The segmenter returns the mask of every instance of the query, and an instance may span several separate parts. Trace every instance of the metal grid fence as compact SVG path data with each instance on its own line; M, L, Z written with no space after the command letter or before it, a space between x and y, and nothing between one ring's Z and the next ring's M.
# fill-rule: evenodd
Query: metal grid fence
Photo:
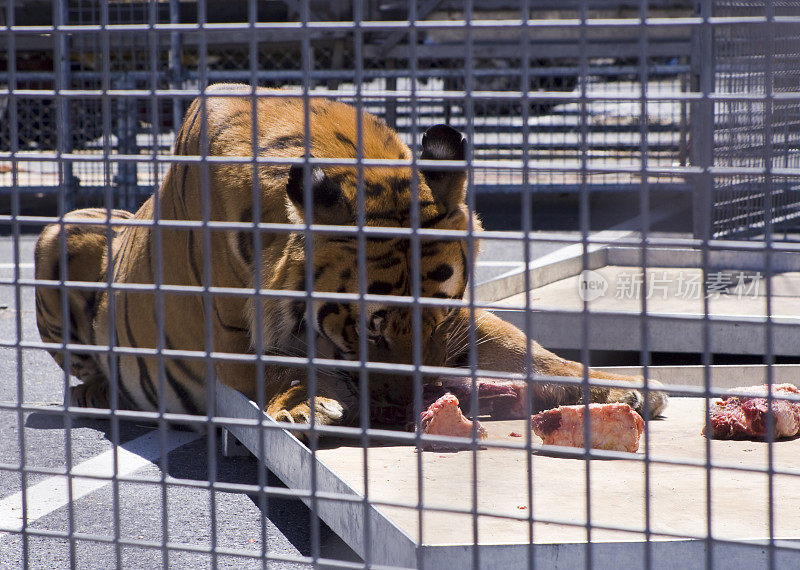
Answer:
M796 24L779 21L748 26L726 25L715 27L713 40L715 91L724 94L749 94L759 96L752 99L723 99L715 104L714 165L722 167L771 170L797 169L800 143L797 106L791 99L783 100L781 95L796 92L798 84L797 60L800 49ZM713 233L714 237L731 236L760 236L772 226L785 226L798 216L798 186L795 177L763 172L748 174L738 172L716 180L713 195ZM763 4L744 2L713 2L713 14L723 17L740 17L757 16L765 10ZM798 7L792 3L777 3L772 9L776 18L798 16Z
M642 568L796 567L800 563L797 440L775 438L778 413L766 412L761 441L722 442L709 439L711 398L743 385L796 382L798 248L788 223L797 215L800 2L568 1L266 2L66 0L51 2L0 0L0 118L0 196L4 199L0 256L0 386L0 567L341 567L608 568L620 562ZM542 445L528 427L533 411L605 395L643 407L644 437L638 453ZM490 433L457 439L421 433L419 418L432 397L449 387ZM337 99L379 117L400 135L375 144L367 135L384 128L364 114L338 122L350 154L324 146L315 127L325 104L318 97ZM541 231L534 222L540 197L555 191L578 196L568 231ZM311 415L286 428L263 413L281 382L287 393L307 388ZM481 232L473 215L480 194L514 191L520 205L503 213L508 225ZM597 233L596 197L608 191L627 191L637 217ZM588 368L595 349L636 352L634 379ZM687 196L692 212L653 207L664 190ZM39 249L34 272L32 235L51 223L50 253ZM577 363L561 359L514 335L573 350ZM799 405L794 397L767 390L765 409ZM464 171L465 198L453 209L448 184ZM654 366L663 353L683 354L698 366ZM673 396L659 421L647 409L660 392ZM750 354L749 366L715 367L731 355ZM510 415L489 401L499 393L518 407ZM405 346L380 328L394 318ZM426 450L432 442L462 446L454 453ZM695 226L674 231L670 223L689 214ZM233 435L257 458L238 459ZM452 131L433 126L447 122L466 137L464 149ZM101 207L77 218L67 212L82 205ZM223 81L246 85L234 91L210 87ZM290 323L289 346L274 340ZM289 96L300 114L280 109ZM475 262L480 237L489 247ZM111 210L139 208L136 218ZM378 216L374 200L389 192ZM335 331L323 322L342 314ZM99 393L85 391L103 377Z
M255 29L255 38L211 28L201 35L191 26L199 18L195 2L173 2L104 4L98 1L56 2L63 24L88 27L81 33L65 34L60 40L69 63L58 67L64 84L75 90L100 90L104 81L114 90L196 89L202 80L210 83L252 81L262 86L299 85L301 49L289 27ZM549 163L572 170L578 163L581 112L574 99L580 73L575 27L538 28L528 40L527 62L518 56L521 30L511 26L500 42L491 28L473 30L473 90L493 93L491 97L473 97L473 147L478 158L497 161L497 168L481 170L475 184L479 191L510 191L520 184L518 173L503 166L503 160L520 158L520 91L539 93L530 100L529 156L540 165L534 172L541 190L576 191L581 181L559 168L545 169ZM412 111L421 121L446 121L461 129L467 124L466 109L459 99L434 98L412 110L391 92L408 91L411 81L421 90L463 92L465 30L453 25L422 27L417 33L414 77L410 76L408 33L384 23L408 18L408 8L401 4L365 3L365 19L377 24L364 31L364 48L359 64L366 108L382 116L408 138ZM635 104L601 94L638 89L638 34L634 28L586 28L586 90L594 96L586 119L588 158L596 165L611 161L634 170L640 161L641 142ZM99 97L72 97L66 110L71 119L61 126L69 149L89 155L101 153L103 131L112 136L105 144L125 154L168 152L182 114L192 98L180 100L143 96L114 100L106 132L97 117L102 115ZM354 33L345 26L330 27L353 10L349 2L313 3L308 11L315 25L309 29L311 67L308 87L343 98L353 94ZM691 29L674 26L661 28L648 41L648 88L652 93L689 89ZM81 199L75 205L97 202L107 175L116 178L129 210L145 199L158 179L144 160L106 171L100 163L74 164L68 179ZM664 166L688 162L688 115L685 101L665 101L650 114L648 149L651 159ZM54 87L55 37L19 32L16 41L18 88L49 91ZM16 103L27 120L20 123L16 137L19 150L56 148L56 99L43 93ZM249 19L245 2L235 6L210 0L203 14L210 26ZM297 7L282 3L257 2L256 19L291 24L301 22ZM16 2L15 19L20 26L52 26L54 16L34 2ZM635 190L638 181L626 172L592 173L587 182L597 189ZM635 2L598 2L588 7L587 18L635 17L639 8ZM576 19L581 16L581 3L559 5L557 11L545 3L528 6L532 18ZM464 18L459 3L430 2L420 7L419 20ZM516 2L476 4L476 18L500 22L519 13ZM691 1L650 2L652 15L672 17L692 15ZM53 190L57 185L45 164L21 179L31 191ZM652 178L653 188L686 189L685 178L671 175ZM101 34L91 31L105 19L116 30L104 53ZM150 26L176 26L148 39L141 29ZM205 75L201 79L198 69L200 43L205 43ZM0 132L0 148L9 149L10 132Z

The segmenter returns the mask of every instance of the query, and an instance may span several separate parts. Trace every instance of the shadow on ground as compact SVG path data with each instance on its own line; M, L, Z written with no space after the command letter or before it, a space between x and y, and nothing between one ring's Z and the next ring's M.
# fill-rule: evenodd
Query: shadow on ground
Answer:
M313 556L313 518L310 510L301 500L270 495L269 488L288 489L270 470L265 470L263 480L267 492L247 494L251 501L303 556ZM25 423L26 428L41 430L90 428L103 433L110 442L120 445L151 432L155 428L152 424L124 421L118 422L118 428L114 428L111 421L74 416L68 426L64 414L54 408L53 413L35 412L29 415ZM210 480L207 457L208 439L202 438L172 451L168 458L168 476L178 479L206 482ZM235 457L224 457L221 452L221 439L217 432L216 471L216 482L231 484L258 485L260 464L253 456ZM319 547L318 555L323 558L360 563L360 557L323 522L318 522ZM170 429L188 429L179 425L170 425Z

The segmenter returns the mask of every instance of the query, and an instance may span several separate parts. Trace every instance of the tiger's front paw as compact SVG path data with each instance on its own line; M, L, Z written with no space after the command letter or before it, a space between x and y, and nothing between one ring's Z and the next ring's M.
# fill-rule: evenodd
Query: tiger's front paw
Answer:
M666 393L658 390L661 385L660 381L648 380L648 386L649 388L647 402L645 407L645 399L643 391L630 389L612 388L608 394L608 402L612 403L616 402L629 404L637 412L644 417L654 418L659 416L664 410L668 402L668 397Z
M329 425L337 423L344 416L344 409L340 402L333 399L318 396L315 400L315 406L316 410L315 419L316 423L323 425ZM273 417L276 421L281 422L300 424L309 424L311 421L311 413L310 402L306 401L289 409L281 409L274 413Z
M335 400L318 396L315 400L316 415L315 413L315 421L317 425L331 425L339 422L344 414L343 406ZM308 400L289 409L283 408L271 414L276 421L289 424L310 424L311 420L311 410ZM289 430L301 441L308 443L309 439L309 432L305 431Z

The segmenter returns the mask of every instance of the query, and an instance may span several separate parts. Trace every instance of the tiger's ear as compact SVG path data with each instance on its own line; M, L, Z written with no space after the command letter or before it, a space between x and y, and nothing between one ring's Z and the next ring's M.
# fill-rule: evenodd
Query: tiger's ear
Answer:
M312 167L311 172L311 191L313 198L313 209L314 223L335 224L344 223L348 221L347 215L349 211L345 197L339 185L329 178L321 167ZM287 184L287 194L292 203L305 215L305 201L304 166L300 164L293 164L290 169Z
M446 124L439 124L427 129L422 138L422 150L420 158L424 160L441 160L464 161L466 154L466 138L459 132ZM455 169L440 169L425 166L421 171L436 201L444 205L449 212L465 202L466 167Z

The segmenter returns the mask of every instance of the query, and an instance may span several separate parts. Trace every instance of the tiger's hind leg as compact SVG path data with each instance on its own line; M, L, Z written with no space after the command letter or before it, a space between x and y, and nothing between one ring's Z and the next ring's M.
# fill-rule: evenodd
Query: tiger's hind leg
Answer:
M106 409L111 407L110 403L109 384L104 375L99 375L91 378L82 377L83 383L70 388L69 393L70 397L68 402L71 406L94 408L101 408Z
M64 342L75 345L95 345L94 321L102 302L102 291L69 287L64 295L63 286L57 282L64 278L69 281L98 282L105 281L108 241L107 210L98 208L73 211L65 216L63 225L52 224L44 228L37 241L35 249L35 277L37 281L35 293L37 327L44 342L60 345ZM78 406L104 408L109 407L109 391L108 382L95 356L76 350L66 354L61 348L49 348L50 353L59 365L84 382L70 390L70 404ZM111 220L131 218L131 213L120 210L112 210ZM93 219L97 224L69 223L78 220L82 223ZM63 302L66 298L67 303L66 312ZM61 265L66 259L66 269Z

